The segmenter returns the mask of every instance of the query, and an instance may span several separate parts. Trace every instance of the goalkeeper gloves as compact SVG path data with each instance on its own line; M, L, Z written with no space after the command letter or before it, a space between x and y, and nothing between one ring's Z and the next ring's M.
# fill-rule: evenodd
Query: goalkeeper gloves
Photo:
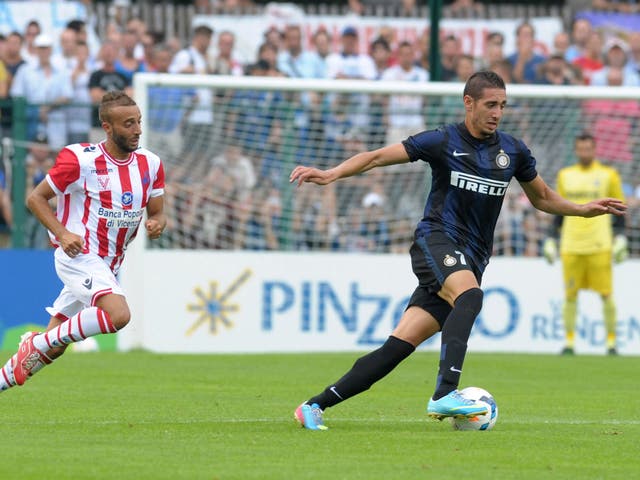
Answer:
M627 259L629 253L628 250L628 243L627 238L623 235L616 235L613 242L612 250L612 254L615 264L620 263Z
M557 256L558 251L557 250L557 241L553 238L550 237L544 240L543 247L543 255L549 264L553 264Z

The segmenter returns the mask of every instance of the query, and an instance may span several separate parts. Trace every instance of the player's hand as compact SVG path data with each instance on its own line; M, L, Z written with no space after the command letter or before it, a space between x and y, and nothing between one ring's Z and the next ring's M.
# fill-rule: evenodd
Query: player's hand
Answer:
M544 240L543 247L543 254L545 258L549 264L553 264L557 256L557 243L555 239L550 237Z
M627 259L629 254L628 249L628 243L627 238L623 235L616 235L613 242L612 251L613 258L615 263L620 263Z
M303 166L296 166L290 175L290 183L298 182L298 186L305 182L314 183L320 185L325 185L331 183L332 180L328 171L322 170L316 168Z
M84 241L82 237L69 231L67 231L57 238L60 246L63 250L70 258L74 258L79 254L83 253L84 247Z
M621 200L613 198L605 198L597 200L582 205L584 211L581 216L588 218L604 214L611 214L619 216L624 215L627 209L627 205Z
M158 220L154 218L150 218L145 222L145 226L147 234L150 239L156 239L160 237L164 229L163 223Z

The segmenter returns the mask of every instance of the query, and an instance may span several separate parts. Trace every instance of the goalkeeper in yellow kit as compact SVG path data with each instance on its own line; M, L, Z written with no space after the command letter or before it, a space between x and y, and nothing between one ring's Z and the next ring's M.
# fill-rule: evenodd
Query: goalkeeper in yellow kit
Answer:
M557 255L557 238L560 231L560 254L563 266L565 293L565 300L562 311L565 328L566 342L562 354L573 354L576 321L577 317L577 299L579 290L590 289L600 294L603 302L603 313L607 337L606 342L607 354L616 355L616 307L612 294L612 261L619 263L628 256L627 240L624 234L624 217L604 215L592 218L572 217L555 217L549 237L544 241L543 253L549 263L553 263ZM603 165L595 159L595 138L588 133L583 133L575 138L575 154L578 160L576 164L559 170L557 181L557 191L565 198L578 203L585 203L600 197L610 197L624 200L620 176L613 168Z

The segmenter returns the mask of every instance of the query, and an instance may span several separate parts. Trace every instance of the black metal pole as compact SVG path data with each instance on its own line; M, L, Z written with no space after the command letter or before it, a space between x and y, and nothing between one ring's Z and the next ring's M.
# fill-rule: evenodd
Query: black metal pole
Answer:
M430 33L430 46L429 63L430 81L441 81L441 73L440 43L439 32L439 23L442 13L442 0L429 0Z

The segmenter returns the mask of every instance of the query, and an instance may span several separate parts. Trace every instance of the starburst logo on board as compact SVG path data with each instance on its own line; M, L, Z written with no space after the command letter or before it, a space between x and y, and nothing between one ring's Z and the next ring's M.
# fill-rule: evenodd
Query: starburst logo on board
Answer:
M209 324L209 333L214 335L218 333L218 329L223 327L229 329L233 328L234 324L229 315L239 310L238 304L229 303L231 298L244 283L248 280L252 273L250 269L246 269L238 276L226 290L219 292L219 288L217 280L210 282L207 294L199 286L194 289L194 293L198 301L187 305L187 310L199 314L198 318L189 328L186 332L187 337L191 335L204 324Z

